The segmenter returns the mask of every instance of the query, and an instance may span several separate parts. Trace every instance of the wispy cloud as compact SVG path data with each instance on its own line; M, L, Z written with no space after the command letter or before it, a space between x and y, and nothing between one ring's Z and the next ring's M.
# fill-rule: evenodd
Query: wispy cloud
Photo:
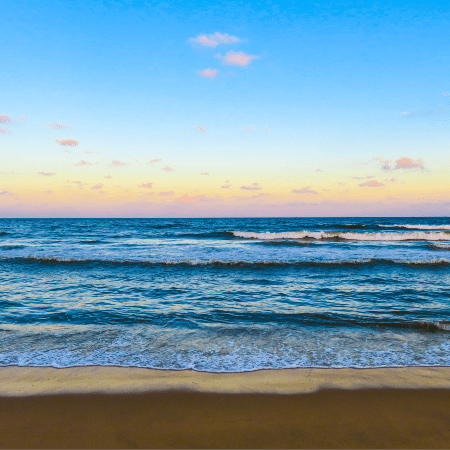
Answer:
M84 150L84 153L87 154L93 154L93 152L92 151Z
M309 188L311 187L307 186L300 189L294 189L290 192L292 193L299 194L309 194L318 195L320 194L316 191Z
M229 44L241 42L241 39L235 36L231 36L226 33L224 34L217 32L214 34L207 35L203 34L195 38L189 38L189 42L194 44L198 44L202 46L210 47L214 48L221 44Z
M224 185L221 186L222 189L227 189L231 187L230 181L228 180L226 180Z
M374 157L371 159L378 161L381 165L381 170L383 170L387 171L391 170L390 163L391 165L391 160L384 159L383 157Z
M403 118L425 118L423 117L430 118L440 116L447 113L447 109L444 105L440 104L433 109L429 110L421 110L410 112L403 112L398 115Z
M161 170L168 172L174 172L174 169L168 166L166 166Z
M90 188L96 190L102 189L103 186L105 186L101 183L98 184L93 186Z
M442 95L446 97L449 97L450 96L449 92L442 92Z
M198 129L196 130L202 133L206 133L206 129L202 126L197 126L194 128Z
M412 159L407 157L403 157L397 160L396 159L396 164L395 169L409 169L418 168L422 169L424 168L422 159L418 159L415 161Z
M205 195L201 194L203 195L190 196L186 194L176 199L178 202L185 203L191 203L198 202L200 199L205 198Z
M0 129L0 134L10 134L10 130L5 129L1 128Z
M116 167L123 167L128 165L128 163L123 162L116 160L112 160L111 165L111 166Z
M71 184L75 184L78 185L78 186L81 191L87 184L88 183L84 183L80 181L71 181L73 182L68 181L69 185Z
M245 190L260 190L263 188L258 184L260 183L253 183L249 186L241 186L240 189Z
M259 56L247 54L242 51L237 52L230 50L223 56L222 60L222 64L225 65L239 66L241 67L248 66L253 60L261 58Z
M53 129L67 129L71 128L71 125L67 125L54 122L47 124L47 126Z
M270 128L266 127L264 129L265 132L270 132L271 131Z
M346 186L346 183L342 182L338 182L338 185L341 186Z
M64 139L60 140L56 139L55 142L59 144L60 146L64 146L75 147L79 145L79 141L72 139Z
M172 196L174 195L174 191L162 191L164 192L159 192L158 195L161 196Z
M323 172L323 169L322 171L319 167L317 170L316 168L316 172Z
M71 154L69 153L71 153L70 150L66 149L63 149L63 152Z
M142 188L151 189L153 184L154 183L149 182L147 183L138 184L138 187Z
M201 172L201 175L209 175L209 172Z
M268 197L272 195L268 193L260 193L256 195L253 195L249 198L256 199L260 199L264 197Z
M108 175L103 178L107 179L111 179L114 178L110 175Z
M201 77L210 79L214 79L218 77L220 73L218 69L214 69L209 68L202 70L201 70L196 73Z
M50 177L50 176L54 176L56 174L52 172L38 172L39 175Z
M160 158L156 159L152 159L147 162L147 164L151 164L158 163L164 161Z
M82 160L80 161L74 165L78 166L88 166L93 165L89 162L84 160Z
M385 186L384 184L374 180L370 181L368 181L364 183L359 184L360 187L380 187Z
M397 179L399 178L393 177L389 179L385 179L384 181L386 182L390 182L392 183L400 181Z
M244 127L244 131L248 131L250 132L254 131L254 126L252 125L248 126L246 126Z
M44 191L44 193L49 194L53 194L53 190L48 190Z
M6 190L5 190L1 192L0 191L0 195L9 195L7 196L11 195L15 195L14 194Z
M15 120L12 120L11 116L7 115L0 115L0 123L6 124L10 124L14 125L26 120L26 116L22 116Z

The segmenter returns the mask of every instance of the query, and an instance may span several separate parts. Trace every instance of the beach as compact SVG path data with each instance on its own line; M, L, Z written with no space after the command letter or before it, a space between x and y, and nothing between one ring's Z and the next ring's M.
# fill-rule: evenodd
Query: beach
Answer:
M450 367L420 367L353 369L299 369L265 370L242 373L208 373L189 370L178 371L115 367L73 367L64 369L8 366L0 368L0 448L447 448L450 441Z
M450 444L450 259L446 256L450 247L450 226L447 218L371 218L99 219L3 219L0 240L0 448L448 448Z

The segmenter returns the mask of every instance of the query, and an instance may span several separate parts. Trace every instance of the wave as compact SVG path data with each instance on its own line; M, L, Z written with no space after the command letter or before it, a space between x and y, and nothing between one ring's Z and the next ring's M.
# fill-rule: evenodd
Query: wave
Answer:
M123 309L107 309L92 311L87 309L51 311L34 311L24 315L14 317L13 325L27 325L31 323L35 325L40 323L51 324L92 325L125 325L148 324L159 326L169 324L176 327L189 327L215 324L241 326L274 323L281 323L285 325L301 325L335 327L353 327L421 330L435 332L450 332L450 325L449 321L441 322L409 319L401 320L395 318L391 320L387 318L378 319L370 315L361 314L357 315L326 312L308 312L298 313L294 312L238 311L223 309L211 309L203 312L185 311L156 311L127 308ZM5 304L13 307L18 305ZM3 327L9 324L4 322Z
M81 244L101 244L106 243L109 241L97 240L86 240L78 242Z
M450 230L450 225L419 225L421 224L415 225L405 224L401 225L396 224L392 225L378 225L381 227L397 228L404 229L413 229L432 230Z
M423 260L405 260L381 259L373 258L357 260L339 260L317 261L294 261L272 260L257 260L253 261L235 260L199 260L191 259L166 261L154 260L120 260L64 258L48 257L48 258L28 256L30 257L10 257L0 256L0 262L13 263L34 263L54 265L101 265L148 266L208 266L231 267L253 267L257 266L278 267L298 266L311 267L340 267L347 266L351 267L360 266L378 265L382 264L386 265L421 266L450 266L450 259L446 258Z
M426 248L434 250L446 251L450 251L450 245L446 244L438 243L437 244L433 244L427 245L424 247Z
M297 241L275 240L268 240L264 241L261 241L257 243L264 246L271 246L269 247L275 246L286 247L284 246L291 247L299 247L297 246L306 247L310 247L318 244L314 243L316 242L308 241L303 241L295 240Z
M233 231L234 236L246 239L271 240L280 239L326 240L332 240L336 241L343 240L370 241L385 241L389 242L404 241L450 241L450 232L420 232L398 233L363 233L341 232L325 232L321 231L315 232L305 231L273 233L269 232L261 233Z
M179 237L192 238L218 238L233 237L233 232L223 231L218 231L216 232L211 232L189 233L184 233L176 234L172 237L181 238Z
M363 224L320 224L319 227L328 228L336 228L355 229L364 229L371 226Z
M11 250L22 249L26 247L25 245L2 245L4 246L0 246L0 250Z

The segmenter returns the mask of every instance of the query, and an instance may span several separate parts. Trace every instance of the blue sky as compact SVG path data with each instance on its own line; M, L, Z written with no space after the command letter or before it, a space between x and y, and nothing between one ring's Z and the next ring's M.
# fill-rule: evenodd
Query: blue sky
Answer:
M334 185L363 175L357 164L367 164L367 175L381 177L374 156L394 161L405 156L413 161L411 170L402 170L403 191L372 190L366 202L380 201L388 195L413 204L431 189L444 202L449 154L450 59L448 55L450 4L442 2L227 2L59 1L33 2L15 1L2 5L0 88L0 114L15 119L24 116L28 119L17 125L0 124L6 132L0 137L2 171L17 175L0 179L0 189L15 194L25 215L32 190L16 194L13 188L41 170L55 173L53 193L61 193L59 204L72 201L62 191L65 181L81 178L72 166L89 150L96 171L84 174L96 184L112 159L126 161L130 166L121 174L123 186L132 183L141 168L131 168L131 160L161 159L175 169L170 186L165 173L147 172L153 182L173 191L175 197L200 192L207 198L222 195L220 188L226 179L236 179L236 197L241 184L259 183L265 192L287 202L292 190L316 183L314 189L332 192L328 200L337 201L342 195ZM207 47L189 40L216 33L237 37L238 42ZM256 56L247 66L225 65L223 56L230 51ZM64 155L54 139L76 139L80 145ZM53 130L42 125L55 122L70 125L70 129ZM221 72L214 80L198 76L206 69ZM197 178L201 172L210 173L208 181ZM357 188L353 200L364 201ZM319 181L317 168L325 174ZM420 159L419 171L413 164Z

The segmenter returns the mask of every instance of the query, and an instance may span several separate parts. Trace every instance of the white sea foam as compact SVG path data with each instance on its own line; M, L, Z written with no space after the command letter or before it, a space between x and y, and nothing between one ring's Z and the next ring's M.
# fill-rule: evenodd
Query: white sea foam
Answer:
M437 241L450 241L450 232L424 232L386 233L366 233L344 232L325 232L321 231L315 232L306 231L274 233L268 232L260 233L233 231L233 236L240 237L247 239L272 240L281 239L311 239L321 240L337 238L348 240L371 241L403 241L414 240Z
M450 225L418 225L406 224L402 225L397 224L393 225L378 225L381 227L388 227L392 228L393 227L400 228L413 229L434 230L450 230Z
M450 245L448 244L438 243L436 244L431 244L430 247L441 250L450 250Z

